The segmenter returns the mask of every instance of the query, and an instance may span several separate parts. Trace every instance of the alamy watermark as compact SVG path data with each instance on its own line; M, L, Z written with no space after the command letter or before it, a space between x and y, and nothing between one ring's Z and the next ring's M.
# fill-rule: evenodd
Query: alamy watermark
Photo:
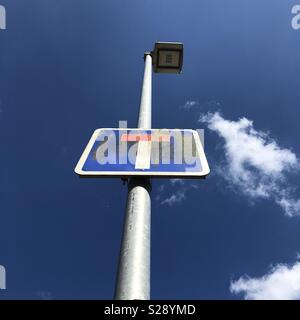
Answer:
M300 4L298 5L294 5L292 8L291 12L293 16L292 20L291 21L291 25L294 30L300 30ZM6 10L4 6L2 5L0 5L0 30L5 30L6 28Z
M4 6L2 5L0 5L0 30L5 30L6 28L6 10Z
M4 267L5 266L0 265L0 290L5 290L6 288L6 271Z
M291 21L291 25L294 30L300 30L300 4L298 5L294 5L292 8L291 12L293 16L292 20ZM2 5L0 5L0 30L5 30L6 28L6 10L4 6Z
M167 129L127 129L127 121L120 121L119 126L120 130L109 129L101 131L97 136L95 148L92 152L92 158L102 165L107 164L134 164L137 169L145 169L149 167L150 163L155 165L162 164L180 164L193 165L197 163L198 158L197 149L194 131L189 130ZM200 139L203 148L204 143L204 129L197 129L197 134Z
M293 29L296 30L300 30L300 4L298 5L296 5L292 7L292 11L293 17L291 23Z

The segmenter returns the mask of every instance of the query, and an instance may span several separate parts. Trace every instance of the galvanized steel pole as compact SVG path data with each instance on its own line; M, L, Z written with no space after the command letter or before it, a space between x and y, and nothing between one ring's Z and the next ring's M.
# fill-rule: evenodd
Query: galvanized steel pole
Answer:
M128 186L128 194L124 226L119 263L115 295L115 300L150 300L150 250L151 228L151 200L150 196L151 188L151 184L150 179L142 177L135 177L130 179ZM140 106L138 122L138 128L147 129L151 129L151 113L152 69L152 58L150 53L145 53L145 66Z

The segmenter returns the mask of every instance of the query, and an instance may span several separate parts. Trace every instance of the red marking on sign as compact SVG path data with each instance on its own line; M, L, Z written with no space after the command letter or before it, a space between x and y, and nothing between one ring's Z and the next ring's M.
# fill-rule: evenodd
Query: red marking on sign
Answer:
M121 137L121 142L125 142L125 141L129 142L138 141L148 141L165 142L169 142L170 140L170 135L164 134L158 135L160 134L123 134Z

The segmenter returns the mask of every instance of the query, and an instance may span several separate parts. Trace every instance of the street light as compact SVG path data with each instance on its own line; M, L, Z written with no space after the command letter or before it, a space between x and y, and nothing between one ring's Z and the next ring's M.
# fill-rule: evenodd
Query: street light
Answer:
M155 73L181 73L183 61L183 44L178 42L156 42L154 49L151 53L153 62L153 68Z
M117 279L115 293L115 299L120 300L150 300L150 250L151 228L151 182L149 178L145 177L132 177L128 183L128 191L126 211L121 248L120 253ZM180 73L182 68L183 52L183 44L170 42L157 42L152 53L146 52L144 56L145 62L145 66L139 114L137 127L146 130L151 129L152 125L151 117L152 105L151 99L152 93L152 65L155 73Z

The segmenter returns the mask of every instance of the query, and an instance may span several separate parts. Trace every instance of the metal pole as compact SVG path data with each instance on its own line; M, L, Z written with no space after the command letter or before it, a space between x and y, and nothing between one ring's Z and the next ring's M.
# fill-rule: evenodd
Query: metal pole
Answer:
M115 300L150 300L150 250L151 216L151 200L150 196L151 186L150 180L142 177L140 178L135 177L130 179L128 186L128 193L126 211L118 271L115 296ZM138 128L151 129L151 102L152 80L152 58L150 53L145 53L145 66L138 123Z
M143 82L142 88L141 99L139 114L138 124L138 128L149 129L151 129L152 121L151 122L152 106L152 58L150 53L145 53L145 66Z

